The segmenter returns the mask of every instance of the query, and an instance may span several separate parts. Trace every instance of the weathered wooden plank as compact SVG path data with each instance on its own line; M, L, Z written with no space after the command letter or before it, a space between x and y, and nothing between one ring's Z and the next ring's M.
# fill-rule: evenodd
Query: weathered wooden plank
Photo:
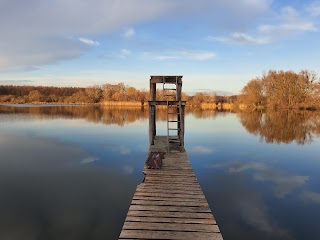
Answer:
M164 176L160 178L149 176L151 177L147 176L146 175L144 182L144 183L148 183L150 180L150 182L153 181L163 181L178 182L185 181L198 183L197 179L193 177L174 177L170 178L168 177L164 177Z
M158 186L164 188L196 188L201 190L201 189L200 185L196 182L187 182L184 184L185 183L178 181L180 182L171 182L171 183L167 181L153 181L149 180L151 181L144 182L138 186L140 188L152 186Z
M202 192L197 190L187 189L157 189L157 192L161 193L178 194L183 194L202 195ZM145 188L147 189L137 189L137 191L142 192L155 192L155 189L149 188Z
M167 178L163 178L156 180L158 179L150 179L146 178L144 182L145 184L160 183L170 183L174 185L192 185L198 185L198 182L196 180L192 179L172 179L170 182L170 178L166 179Z
M172 166L172 164L167 164L163 163L162 165L165 169L166 167L166 170L177 170L181 171L190 170L191 172L192 168L193 167L185 165L177 166Z
M154 192L139 192L137 191L134 196L134 198L137 197L158 197L164 198L181 199L188 199L191 201L193 201L193 199L201 199L206 200L204 196L205 195L199 194L192 194L184 193L186 194L168 193L161 193L153 191Z
M181 218L185 219L189 218L198 219L214 219L211 213L197 213L191 212L193 213L187 212L176 212L160 211L162 212L156 211L147 211L133 210L129 210L127 215L130 216L150 217L158 217L177 218Z
M147 186L149 185L139 187L136 191L150 191L150 190L154 192L155 190L161 192L167 192L167 191L171 193L179 193L186 192L190 191L190 193L197 193L202 195L203 194L201 188L196 186L191 185L179 186L170 186L172 187L166 186L165 188L164 184L157 184L159 185L155 185ZM176 191L178 192L175 192Z
M144 174L146 174L146 175L154 177L164 177L162 176L171 177L196 177L194 173L190 172L192 173L183 172L179 171L173 172L161 172L151 171Z
M183 154L177 154L174 156L171 154L163 156L166 158L164 158L164 162L168 163L172 163L174 165L181 165L179 164L191 165L190 162L191 161L186 160L186 155L185 153Z
M176 187L183 186L188 187L197 186L198 183L195 181L188 181L178 180L170 182L171 181L165 180L158 181L156 180L150 180L147 182L144 183L148 183L146 184L147 186L149 182L151 184L171 184L173 186L178 186Z
M136 188L143 189L162 189L167 190L178 189L176 190L180 189L184 190L184 189L200 191L202 192L202 190L200 186L196 184L183 184L185 185L177 184L173 184L162 182L158 182L154 183L155 182L147 184L142 184L138 187Z
M196 181L196 177L195 176L190 174L179 175L167 173L165 174L158 174L156 175L146 174L146 178L147 177L150 179L160 179L165 178L163 179L171 178L172 180L177 179L195 179Z
M171 183L167 181L147 181L149 182L144 182L137 187L142 188L155 187L168 189L171 188L187 188L192 189L197 188L195 189L203 191L202 190L200 186L197 182L186 182L184 183L180 181L178 182L173 182Z
M123 230L120 235L120 239L136 238L137 239L177 239L208 240L222 240L222 237L220 233L214 233L194 232L172 231L156 231L136 230Z
M190 212L199 213L206 212L211 213L211 211L209 207L192 207L168 206L158 206L140 205L131 205L129 209L130 210L152 211L167 211L172 212L170 211L177 212Z
M174 206L185 207L183 206L190 207L208 207L208 203L207 202L195 201L173 201L149 200L135 200L135 199L131 201L131 205L138 205L149 206L147 205L154 206Z
M168 169L172 169L187 170L192 170L192 169L191 165L187 164L189 165L177 165L179 164L173 165L172 163L168 163L164 161L163 164L164 168L165 166L168 171Z
M189 218L181 217L183 218L171 217L154 217L136 216L132 216L128 215L125 221L128 222L154 222L163 223L161 222L168 223L185 223L204 224L216 224L216 222L214 219L206 218L208 219L198 218Z
M188 171L192 172L192 168L190 167L186 167L188 166L184 167L180 167L176 166L178 167L173 166L169 167L170 166L166 166L163 164L162 166L168 171L181 171L179 172L184 171Z
M164 174L162 175L171 174L173 175L178 174L182 175L185 174L194 175L194 172L191 170L169 170L165 168L163 168L160 170L156 169L152 170L146 168L146 169L143 170L143 173L146 175L150 173L150 171L153 171L152 174Z
M171 188L190 188L188 189L198 188L198 190L202 190L201 189L196 183L192 182L174 182L172 183L171 184ZM149 184L145 184L145 185L141 187L149 187L153 185L158 185L159 187L161 186L165 187L167 185L171 183L167 181L149 181L150 185ZM167 186L168 188L170 187L168 186ZM166 187L165 189L167 189Z
M171 201L182 202L207 202L205 198L197 198L199 199L184 197L165 197L161 196L161 195L156 197L152 196L144 196L134 195L133 200L143 200L160 201Z
M162 175L158 176L154 175L147 175L145 178L145 182L149 180L188 180L188 181L192 180L198 183L196 177L194 176L188 176L178 175L174 175L173 177L169 175Z
M125 222L123 229L133 229L140 230L138 229L145 230L157 230L162 231L169 230L174 231L195 232L219 233L220 231L217 225L199 224L195 224L189 223L191 224L179 223L163 223L143 222Z
M152 182L152 184L145 184L141 186L137 187L136 191L139 190L152 190L161 192L170 191L170 193L174 193L175 190L179 191L183 191L198 192L203 195L203 193L201 187L196 185L190 184L184 184L182 187L181 184L170 184L166 182L159 182L161 183Z

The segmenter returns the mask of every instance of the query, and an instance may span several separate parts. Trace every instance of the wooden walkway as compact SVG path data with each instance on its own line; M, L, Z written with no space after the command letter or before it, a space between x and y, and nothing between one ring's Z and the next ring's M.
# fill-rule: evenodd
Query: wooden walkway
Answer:
M137 188L133 198L126 218L119 239L190 239L194 240L203 239L207 240L212 239L223 239L218 226L214 218L192 168L186 152L173 151L165 154L165 158L162 162L162 167L160 170L144 168L145 179ZM156 136L154 144L150 146L149 152L153 151L166 152L166 137L162 137Z

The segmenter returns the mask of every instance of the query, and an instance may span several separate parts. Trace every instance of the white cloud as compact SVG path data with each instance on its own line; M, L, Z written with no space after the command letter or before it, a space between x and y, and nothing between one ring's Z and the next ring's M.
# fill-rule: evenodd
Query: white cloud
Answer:
M107 54L106 54L103 56L107 59L111 59L118 58L125 59L129 57L132 53L130 50L126 49L120 49L119 51Z
M124 173L129 175L133 173L134 172L134 168L132 166L128 166L127 165L123 166L123 169Z
M168 60L190 60L203 61L210 60L216 58L217 54L213 52L209 51L201 51L187 50L184 50L180 51L172 51L161 53L148 52L144 52L143 57L150 59L163 61Z
M294 34L306 32L313 32L317 31L317 26L316 28L315 23L306 17L302 17L300 12L299 12L294 8L290 6L287 6L280 9L279 16L280 22L275 24L276 23L270 24L260 24L257 29L259 33L263 34L273 40L277 40L283 38L287 38Z
M178 59L178 57L176 56L172 56L166 55L168 56L164 55L157 55L159 56L154 56L154 58L161 61L170 60Z
M159 17L171 10L173 4L167 1L157 0L150 1L144 0L138 0L134 1L130 0L93 0L89 2L85 1L73 0L66 1L64 0L32 0L24 3L20 1L8 1L4 4L1 4L0 13L0 22L1 36L0 47L1 51L0 68L9 70L21 66L39 65L55 63L60 60L78 58L88 49L85 45L97 45L97 42L86 38L79 40L77 36L96 36L110 33L127 25L151 20Z
M131 153L133 151L131 149L125 146L119 146L119 148L115 151L119 151L121 153L119 154L126 155L127 155Z
M119 57L124 58L126 58L130 56L131 55L131 51L127 49L121 49L119 55Z
M88 164L99 160L99 158L93 157L88 157L86 158L81 160L80 163L83 164Z
M132 38L135 34L135 29L133 28L128 28L128 30L127 28L123 34L124 37L130 39L128 38Z
M261 33L272 35L279 34L284 34L292 32L300 31L303 32L307 31L308 32L312 32L317 31L317 29L314 24L313 22L297 22L295 23L287 23L276 25L267 25L269 24L259 26L258 29Z
M283 7L280 11L280 14L281 18L282 18L287 21L295 20L300 17L298 16L300 15L297 10L290 6L285 6L287 7Z
M92 46L98 46L101 44L97 41L94 41L90 39L86 38L79 38L79 41L87 45Z
M177 54L189 59L202 61L207 60L214 59L216 57L216 53L208 51L179 51L181 52L177 52Z
M214 41L222 43L235 44L265 44L271 42L269 41L271 40L266 37L259 38L251 36L245 33L235 32L236 33L232 33L230 37L208 37L207 39L210 41Z
M312 2L308 7L307 5L306 9L309 14L311 14L311 16L315 17L319 17L320 15L320 1L316 1Z
M97 46L98 42L89 39L93 36L105 35L128 26L133 26L138 23L147 22L170 16L176 18L189 18L195 16L204 24L212 25L222 28L249 24L258 16L268 10L272 0L241 0L237 1L229 0L222 1L202 0L197 1L189 0L178 0L174 1L164 0L94 0L90 1L68 0L30 0L26 2L16 1L5 1L5 4L1 4L0 13L0 22L1 36L0 47L1 51L0 68L10 68L20 66L51 64L61 60L77 58L89 49L84 45ZM196 53L187 53L188 57L200 60L214 58L214 54ZM135 36L135 28L128 28L124 34L125 38ZM88 36L79 41L78 36Z
M241 172L244 171L252 169L259 170L266 170L268 168L264 163L254 162L243 162L245 163L239 162L241 163L237 163L231 164L229 166L229 171L233 173Z
M146 59L157 60L161 61L172 60L178 59L178 57L176 56L171 55L166 53L164 54L160 53L148 52L144 52L142 57Z
M275 194L277 197L282 198L284 197L293 190L300 187L304 186L309 179L309 176L291 176L288 174L284 172L278 171L274 169L267 169L267 170L259 172L255 174L254 179L260 181L266 181L271 182L275 184L275 189L274 187Z
M108 151L110 151L118 153L122 155L127 155L131 153L132 151L133 150L128 147L123 145L118 146L108 145L104 147L106 148L105 149Z
M232 0L200 0L196 1L192 0L183 0L185 1L176 1L181 4L177 10L190 16L195 17L198 19L206 19L209 24L217 29L227 29L231 30L240 29L245 27L249 25L256 19L268 11L272 3L272 0L240 0L236 1ZM185 2L182 6L181 2Z
M241 162L237 163L230 163L223 165L224 164L216 165L212 167L219 168L223 167L229 169L229 172L234 173L243 172L249 170L255 170L253 177L256 181L269 182L274 183L274 192L276 197L282 198L295 189L304 186L309 179L309 176L291 175L284 171L281 171L275 168L269 166L264 163L254 162Z
M251 29L251 32L255 33L254 36L245 32L238 31L233 33L226 37L224 36L220 37L210 36L206 40L229 44L255 44L255 45L271 43L271 42L291 37L293 35L302 33L307 32L314 32L318 30L314 22L306 17L302 17L300 12L299 12L294 8L290 6L286 6L281 8L277 14L272 19L272 24L266 23L257 25L255 29ZM316 8L314 4L313 11L315 12Z
M196 146L191 149L191 152L203 154L209 154L214 152L214 149L209 148L204 146L199 146L201 145L197 146Z
M320 204L320 193L316 192L308 191L304 191L306 192L303 192L301 196L302 198L302 199L310 201L315 203Z

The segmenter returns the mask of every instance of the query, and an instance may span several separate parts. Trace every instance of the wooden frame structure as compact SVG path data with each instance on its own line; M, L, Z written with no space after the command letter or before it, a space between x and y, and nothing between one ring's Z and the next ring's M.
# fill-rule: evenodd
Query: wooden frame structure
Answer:
M174 142L179 144L183 150L184 142L184 134L185 126L184 117L186 101L182 101L182 76L150 76L150 101L148 101L149 105L149 141L150 145L153 145L156 134L156 106L167 106L167 136L168 152L169 150L169 145ZM163 84L163 99L157 99L156 89L156 84ZM173 121L170 120L168 114L177 114L177 119ZM177 135L171 138L170 134L170 130L177 130ZM171 122L177 122L177 128L170 128L169 123ZM175 112L170 112L168 108L176 108ZM166 84L170 86L174 85L173 87L169 88L165 86ZM167 94L165 93L171 90L171 94ZM171 95L173 91L175 94ZM170 96L172 98L169 100Z

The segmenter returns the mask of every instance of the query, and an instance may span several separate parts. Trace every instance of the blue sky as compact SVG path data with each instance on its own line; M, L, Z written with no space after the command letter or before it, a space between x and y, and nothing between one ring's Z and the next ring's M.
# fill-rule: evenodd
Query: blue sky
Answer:
M193 92L197 90L239 92L248 81L271 69L299 71L303 69L313 70L318 73L320 68L320 33L320 1L274 0L120 0L0 0L0 84L30 85L77 86L88 86L122 82L135 87L148 89L149 75L184 75L184 91Z

